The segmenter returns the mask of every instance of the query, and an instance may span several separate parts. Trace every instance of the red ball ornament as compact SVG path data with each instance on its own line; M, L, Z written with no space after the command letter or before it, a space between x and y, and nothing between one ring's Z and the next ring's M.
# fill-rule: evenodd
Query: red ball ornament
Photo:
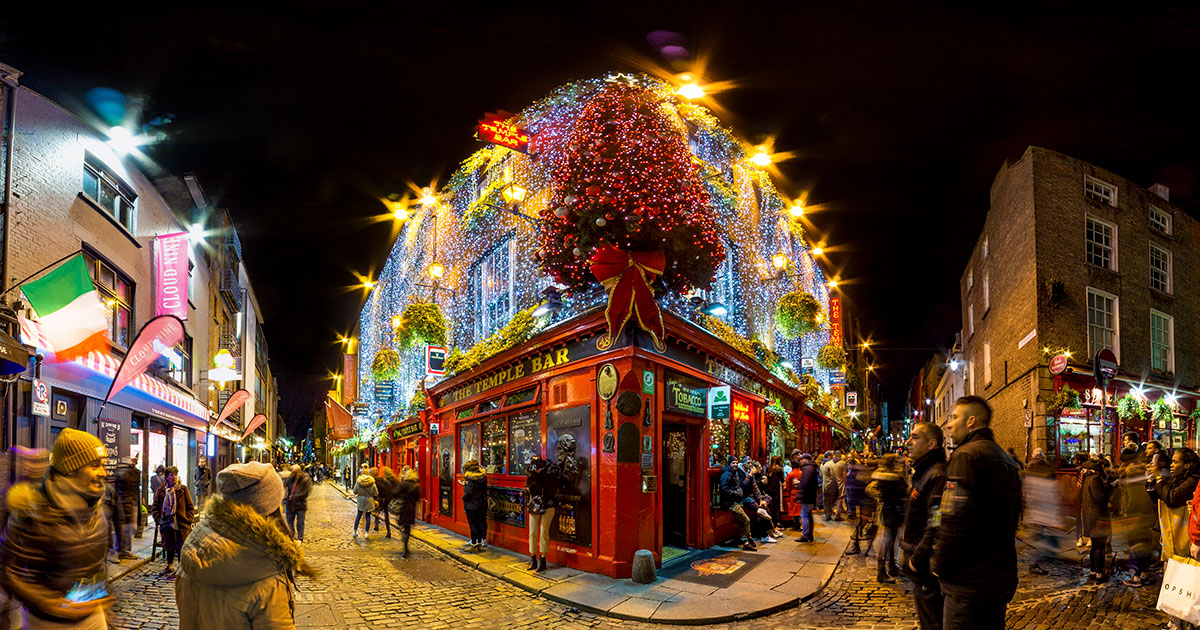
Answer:
M601 190L600 186L596 185L590 185L585 189L585 193L590 196L595 196L600 194Z

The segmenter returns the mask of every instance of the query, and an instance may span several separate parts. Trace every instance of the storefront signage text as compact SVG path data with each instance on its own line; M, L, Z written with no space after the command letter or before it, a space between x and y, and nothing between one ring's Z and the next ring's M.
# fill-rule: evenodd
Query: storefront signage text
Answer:
M188 282L188 256L187 252L188 232L181 232L156 237L156 315L172 315L186 321L188 312L187 304Z
M595 355L599 352L595 347L595 338L587 338L575 342L565 347L546 351L539 351L504 369L491 372L483 378L450 391L440 396L438 406L445 407L519 379Z
M843 344L842 325L842 311L840 298L832 296L829 300L829 316L831 327L831 331L829 344L839 347Z
M401 425L391 430L391 439L395 440L421 434L422 432L422 424L420 420L403 425Z
M678 375L668 375L665 380L664 405L667 410L674 411L700 416L706 416L706 388L700 382Z
M487 486L487 513L490 520L504 523L518 527L525 527L525 496L523 490L518 488L507 488L492 486Z
M485 114L485 118L479 121L477 129L478 137L483 141L502 146L524 153L528 153L528 147L531 137L527 131L515 125L504 121L512 115L505 112Z
M732 419L736 422L744 422L749 423L751 420L751 405L748 401L738 398L734 398L732 405Z

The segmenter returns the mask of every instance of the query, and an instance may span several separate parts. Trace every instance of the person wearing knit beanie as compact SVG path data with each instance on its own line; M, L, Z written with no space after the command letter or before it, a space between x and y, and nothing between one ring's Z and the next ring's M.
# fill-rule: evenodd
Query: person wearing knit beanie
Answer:
M97 437L85 432L67 428L62 431L53 445L51 453L51 466L60 474L69 475L83 467L98 460L103 460L107 455L107 450L103 444Z
M248 505L261 515L266 516L280 509L285 495L284 487L281 478L269 464L258 462L252 462L244 464L232 464L217 474L217 491L231 501Z

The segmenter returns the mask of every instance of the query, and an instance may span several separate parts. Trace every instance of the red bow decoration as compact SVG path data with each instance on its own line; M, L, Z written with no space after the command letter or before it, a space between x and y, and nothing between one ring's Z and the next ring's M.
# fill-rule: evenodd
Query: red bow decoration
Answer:
M639 326L651 334L656 348L665 352L665 332L660 310L654 299L650 283L665 270L665 254L661 252L637 252L629 253L610 245L597 250L589 262L592 273L608 291L609 299L605 313L609 332L597 340L597 349L604 350L609 349L620 335L631 316L636 315Z

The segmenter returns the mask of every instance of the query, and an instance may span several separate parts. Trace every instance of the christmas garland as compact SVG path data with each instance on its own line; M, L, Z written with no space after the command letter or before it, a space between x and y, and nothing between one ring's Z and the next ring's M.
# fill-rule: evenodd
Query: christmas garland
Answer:
M1159 399L1152 407L1153 420L1157 423L1163 423L1173 418L1174 414L1174 410L1169 403L1162 399Z
M1130 421L1136 419L1140 420L1144 418L1142 404L1138 399L1131 395L1127 394L1118 401L1116 406L1117 414L1123 421Z
M447 322L441 310L436 304L425 302L414 302L406 307L402 313L400 323L395 332L395 340L398 347L402 349L407 349L419 343L444 346L446 342L447 332Z
M378 451L386 451L390 449L391 443L386 431L384 431L377 436L374 441L374 448Z
M818 326L817 319L821 317L822 308L820 302L812 295L803 291L796 291L785 294L779 301L776 310L776 324L782 336L787 339L797 339L810 332L817 330Z
M701 315L701 325L716 337L747 357L752 358L774 375L789 382L794 386L800 386L803 382L793 369L784 367L782 357L767 347L758 337L748 338L744 337L728 324L719 318L707 315Z
M393 379L398 375L401 365L399 353L395 349L388 347L382 347L375 355L372 361L371 368L372 377L377 382L385 381Z
M1077 410L1082 408L1081 400L1079 392L1068 386L1064 386L1061 390L1053 395L1047 405L1047 411L1052 414L1057 414L1063 409Z
M825 369L838 369L844 367L846 363L846 358L844 350L840 346L829 344L822 347L818 353L816 360L817 365Z
M423 390L418 389L410 399L408 403L405 417L410 418L418 415L421 410L425 408L427 403L425 393Z
M444 367L450 375L468 371L501 352L526 341L539 331L544 321L531 315L536 306L518 312L511 321L491 335L477 343L465 352L455 347L447 356Z

